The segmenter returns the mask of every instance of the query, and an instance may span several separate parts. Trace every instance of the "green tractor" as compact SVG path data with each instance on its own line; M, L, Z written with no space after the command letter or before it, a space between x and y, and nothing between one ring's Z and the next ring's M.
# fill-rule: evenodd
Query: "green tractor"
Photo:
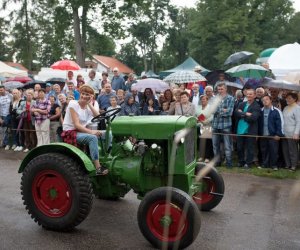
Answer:
M21 164L18 173L22 173L21 192L26 208L34 221L46 229L60 231L68 231L80 224L88 215L92 207L93 193L97 198L108 199L117 199L124 196L132 189L141 201L137 216L139 228L147 240L157 248L184 248L190 245L196 238L200 229L200 210L210 210L219 204L224 194L224 181L214 168L210 168L203 178L198 182L197 174L206 167L197 162L197 123L195 117L175 116L132 116L114 117L121 110L117 109L112 113L104 113L94 118L93 123L106 119L106 141L99 141L100 162L109 169L109 174L104 176L97 176L92 162L85 147L80 148L64 143L54 143L38 147L29 152ZM108 148L109 134L113 135L112 150Z

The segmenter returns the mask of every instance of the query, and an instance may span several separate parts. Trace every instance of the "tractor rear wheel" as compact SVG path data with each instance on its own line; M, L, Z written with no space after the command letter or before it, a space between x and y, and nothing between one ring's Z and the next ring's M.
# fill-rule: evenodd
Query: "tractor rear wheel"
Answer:
M35 222L47 229L59 231L64 231L71 230L83 221L88 215L91 209L93 199L92 186L88 176L79 165L76 161L69 157L58 153L49 153L38 156L30 161L24 170L21 181L21 192L25 207Z
M188 194L176 188L168 187L162 187L153 190L146 194L139 207L137 217L140 230L146 239L154 246L161 249L180 249L185 248L191 244L196 238L199 232L201 224L200 215L199 211L195 203Z
M196 193L193 195L193 199L198 206L199 210L204 211L208 211L212 209L218 205L221 201L223 197L225 189L224 181L222 177L217 171L216 169L212 168L205 177L201 180L202 190L201 192ZM199 171L205 167L205 165L202 165L198 164L195 169L195 175L197 175Z

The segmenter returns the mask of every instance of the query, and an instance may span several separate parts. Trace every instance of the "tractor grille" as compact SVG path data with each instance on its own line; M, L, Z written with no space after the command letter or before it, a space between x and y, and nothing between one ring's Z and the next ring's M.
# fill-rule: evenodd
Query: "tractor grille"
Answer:
M185 161L186 165L190 164L195 158L195 129L191 129L188 133L185 138Z

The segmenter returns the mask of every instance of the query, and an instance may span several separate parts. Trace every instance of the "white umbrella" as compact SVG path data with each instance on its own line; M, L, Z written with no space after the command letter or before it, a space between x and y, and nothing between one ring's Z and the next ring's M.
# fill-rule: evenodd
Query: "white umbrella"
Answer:
M149 88L150 88L157 92L165 91L165 90L170 88L168 84L163 81L159 79L152 78L148 78L146 79L138 80L137 83L132 85L131 89L134 90L140 91L144 91L144 89Z
M200 74L193 71L181 70L183 71L178 71L171 74L164 79L164 81L170 84L180 84L196 82L202 81L206 81L206 78L204 77Z
M296 72L289 72L283 79L289 82L297 84L300 84L300 71Z

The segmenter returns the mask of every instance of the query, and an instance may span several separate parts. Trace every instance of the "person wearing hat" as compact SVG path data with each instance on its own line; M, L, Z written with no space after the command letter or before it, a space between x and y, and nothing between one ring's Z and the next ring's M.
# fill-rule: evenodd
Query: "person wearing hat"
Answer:
M49 83L46 83L45 93L46 99L50 99L48 98L52 95L54 95L54 90L52 88L52 84L48 82Z
M113 70L113 73L114 75L111 82L112 89L116 91L119 89L124 89L122 90L126 91L126 87L124 78L119 74L119 70L116 66Z
M202 70L200 65L196 65L194 68L194 72L201 74L201 72Z

